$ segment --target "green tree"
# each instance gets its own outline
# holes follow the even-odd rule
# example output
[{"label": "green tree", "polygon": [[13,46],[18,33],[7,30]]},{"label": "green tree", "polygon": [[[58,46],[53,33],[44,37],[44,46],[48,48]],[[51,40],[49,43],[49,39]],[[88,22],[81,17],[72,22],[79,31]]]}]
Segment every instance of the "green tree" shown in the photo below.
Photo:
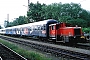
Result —
[{"label": "green tree", "polygon": [[26,24],[27,22],[27,17],[23,16],[19,16],[19,18],[16,18],[13,22],[9,22],[9,27],[19,25]]},{"label": "green tree", "polygon": [[79,4],[71,3],[69,4],[70,3],[64,4],[63,4],[61,8],[61,13],[60,14],[62,19],[63,16],[67,16],[75,19],[79,18],[80,14],[82,11],[81,5]]},{"label": "green tree", "polygon": [[[48,19],[55,19],[60,21],[61,22],[75,23],[74,24],[74,25],[77,24],[79,24],[81,21],[81,23],[85,22],[85,24],[81,26],[85,27],[86,25],[86,27],[89,26],[90,26],[90,17],[89,19],[90,15],[90,12],[83,9],[82,9],[80,4],[73,3],[69,3],[63,4],[61,2],[59,3],[53,3],[49,5],[44,4],[40,4],[38,1],[36,4],[32,3],[31,2],[29,6],[30,8],[30,9],[27,13],[28,18],[31,20],[38,21]],[[73,22],[78,22],[76,23]]]},{"label": "green tree", "polygon": [[44,17],[44,19],[54,19],[58,20],[58,17],[59,19],[61,9],[62,3],[58,4],[56,3],[52,3],[54,4],[47,5],[42,7],[42,11],[45,13],[41,15],[45,16]]},{"label": "green tree", "polygon": [[24,16],[19,16],[19,18],[16,18],[17,24],[20,25],[27,23],[26,21],[26,17]]},{"label": "green tree", "polygon": [[78,18],[76,19],[68,20],[67,23],[69,23],[75,26],[76,25],[83,27],[87,27],[87,21],[86,21],[82,19]]},{"label": "green tree", "polygon": [[10,22],[5,20],[4,22],[6,23],[5,29],[7,27],[10,27],[9,23]]},{"label": "green tree", "polygon": [[40,21],[44,19],[42,17],[44,16],[41,16],[42,10],[42,6],[46,5],[44,4],[40,4],[38,1],[36,4],[32,3],[30,3],[29,7],[30,9],[27,13],[28,19],[33,19],[35,21]]},{"label": "green tree", "polygon": [[87,25],[88,26],[90,27],[90,12],[83,9],[82,8],[82,13],[80,14],[80,18],[81,18],[88,22]]}]

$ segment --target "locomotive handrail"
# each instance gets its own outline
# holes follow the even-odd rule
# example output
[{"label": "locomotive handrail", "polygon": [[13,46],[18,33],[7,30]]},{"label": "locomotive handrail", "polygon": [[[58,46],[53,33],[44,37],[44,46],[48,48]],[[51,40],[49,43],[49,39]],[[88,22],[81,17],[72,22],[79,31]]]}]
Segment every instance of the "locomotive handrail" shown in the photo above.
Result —
[{"label": "locomotive handrail", "polygon": [[2,60],[1,56],[0,59],[1,60]]}]

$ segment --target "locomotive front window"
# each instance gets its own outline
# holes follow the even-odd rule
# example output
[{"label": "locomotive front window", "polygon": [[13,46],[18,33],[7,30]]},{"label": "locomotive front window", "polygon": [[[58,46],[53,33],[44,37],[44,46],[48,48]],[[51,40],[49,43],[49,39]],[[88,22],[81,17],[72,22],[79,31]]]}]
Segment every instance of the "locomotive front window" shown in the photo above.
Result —
[{"label": "locomotive front window", "polygon": [[56,29],[59,29],[60,25],[58,25],[60,24],[56,25]]},{"label": "locomotive front window", "polygon": [[81,35],[80,29],[78,28],[79,29],[74,29],[75,36],[76,35]]}]

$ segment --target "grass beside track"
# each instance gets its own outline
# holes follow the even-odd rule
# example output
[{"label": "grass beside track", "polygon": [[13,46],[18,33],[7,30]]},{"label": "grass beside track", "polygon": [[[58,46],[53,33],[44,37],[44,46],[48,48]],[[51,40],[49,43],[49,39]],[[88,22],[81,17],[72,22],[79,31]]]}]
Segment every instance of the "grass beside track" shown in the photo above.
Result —
[{"label": "grass beside track", "polygon": [[50,58],[46,58],[44,55],[34,51],[30,51],[23,49],[19,47],[14,44],[4,40],[0,39],[0,43],[1,43],[5,45],[14,51],[23,56],[29,60],[52,60]]}]

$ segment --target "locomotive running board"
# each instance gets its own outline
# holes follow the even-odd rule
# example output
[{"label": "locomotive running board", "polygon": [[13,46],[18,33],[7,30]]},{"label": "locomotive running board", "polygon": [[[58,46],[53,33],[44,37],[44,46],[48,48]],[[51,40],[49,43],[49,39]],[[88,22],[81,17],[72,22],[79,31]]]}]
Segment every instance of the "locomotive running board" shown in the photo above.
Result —
[{"label": "locomotive running board", "polygon": [[64,42],[62,41],[57,41],[56,39],[56,42]]}]

